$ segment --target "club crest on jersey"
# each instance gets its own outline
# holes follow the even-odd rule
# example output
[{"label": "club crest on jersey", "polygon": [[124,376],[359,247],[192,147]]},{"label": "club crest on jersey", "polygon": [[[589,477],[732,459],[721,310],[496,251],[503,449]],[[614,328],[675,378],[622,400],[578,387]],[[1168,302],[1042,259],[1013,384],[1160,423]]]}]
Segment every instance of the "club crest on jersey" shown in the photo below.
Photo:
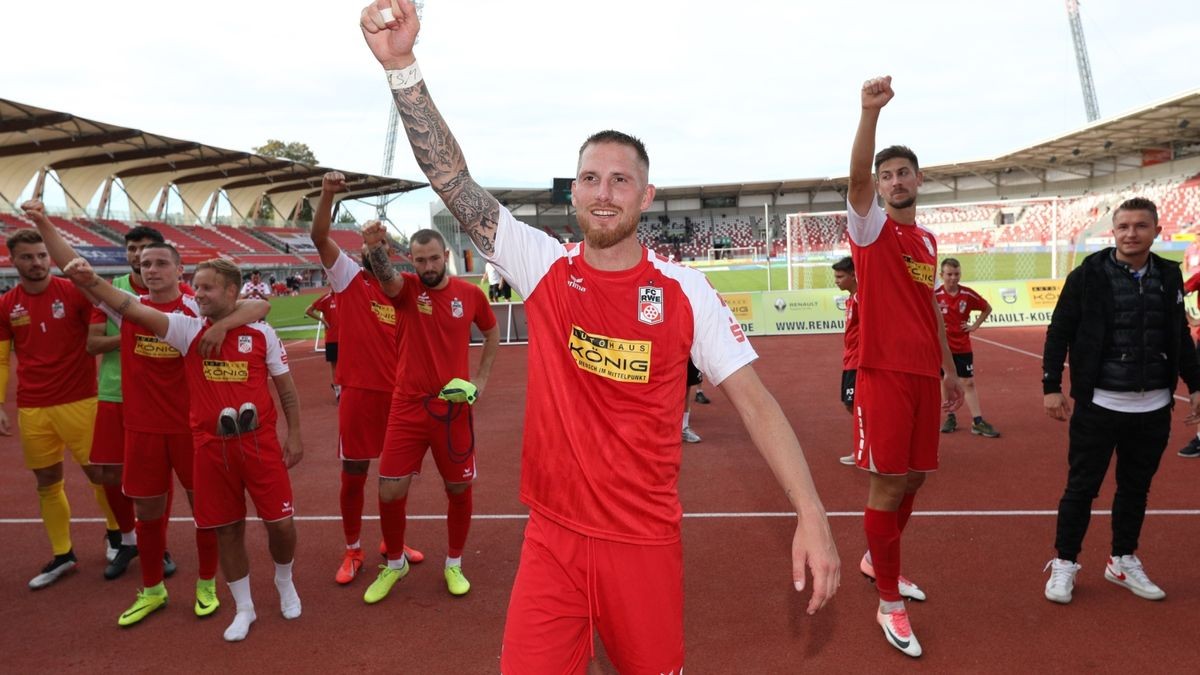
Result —
[{"label": "club crest on jersey", "polygon": [[52,316],[56,319],[61,319],[65,318],[65,304],[60,300],[56,299],[52,305]]},{"label": "club crest on jersey", "polygon": [[663,306],[664,292],[662,288],[653,286],[639,287],[638,314],[638,321],[648,325],[660,324],[663,320],[664,307]]},{"label": "club crest on jersey", "polygon": [[248,335],[238,336],[238,353],[250,353],[253,347],[252,336]]},{"label": "club crest on jersey", "polygon": [[464,310],[462,300],[455,298],[450,302],[451,310],[451,314],[453,318],[462,318],[464,314]]},{"label": "club crest on jersey", "polygon": [[959,301],[958,306],[958,311],[960,314],[966,312],[967,307],[967,303],[965,299]]}]

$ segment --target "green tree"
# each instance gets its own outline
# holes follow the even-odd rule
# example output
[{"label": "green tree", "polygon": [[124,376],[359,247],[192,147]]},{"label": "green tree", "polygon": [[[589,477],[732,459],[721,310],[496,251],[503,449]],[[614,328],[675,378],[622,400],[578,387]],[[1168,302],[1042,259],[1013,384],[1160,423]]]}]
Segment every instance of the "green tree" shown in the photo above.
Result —
[{"label": "green tree", "polygon": [[[268,157],[286,159],[305,164],[315,165],[319,163],[312,151],[305,143],[297,142],[286,142],[275,139],[269,139],[263,145],[251,148],[253,153]],[[263,220],[269,220],[274,209],[268,196],[262,202],[257,218]],[[311,207],[306,199],[302,204],[299,220],[311,221],[313,216]],[[280,214],[285,217],[291,214]]]}]

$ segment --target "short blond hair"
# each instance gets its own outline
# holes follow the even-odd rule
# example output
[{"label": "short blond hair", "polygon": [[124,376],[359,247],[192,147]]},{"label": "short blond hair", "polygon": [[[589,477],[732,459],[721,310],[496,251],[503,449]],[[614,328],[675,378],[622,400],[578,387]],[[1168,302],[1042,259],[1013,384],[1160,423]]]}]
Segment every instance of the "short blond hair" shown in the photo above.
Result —
[{"label": "short blond hair", "polygon": [[242,280],[242,274],[240,268],[232,262],[223,258],[214,258],[200,263],[195,267],[196,272],[205,269],[212,269],[218,276],[223,278],[226,286],[232,285],[236,287],[240,288]]}]

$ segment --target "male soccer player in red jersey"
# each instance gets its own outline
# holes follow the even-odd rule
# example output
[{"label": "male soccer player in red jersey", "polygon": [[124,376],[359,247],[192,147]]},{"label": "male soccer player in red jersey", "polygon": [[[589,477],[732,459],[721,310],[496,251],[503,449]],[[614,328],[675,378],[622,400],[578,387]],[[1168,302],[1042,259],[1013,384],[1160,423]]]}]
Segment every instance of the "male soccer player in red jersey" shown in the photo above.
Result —
[{"label": "male soccer player in red jersey", "polygon": [[806,565],[815,575],[809,613],[822,607],[838,587],[839,563],[827,521],[794,431],[749,364],[757,357],[728,308],[700,272],[673,264],[642,247],[635,236],[640,214],[654,202],[655,189],[648,181],[649,161],[641,141],[616,131],[593,134],[581,148],[572,198],[586,242],[568,249],[549,235],[519,222],[472,178],[460,147],[432,101],[411,51],[420,25],[411,2],[394,0],[365,6],[359,19],[366,42],[385,71],[418,164],[472,241],[524,298],[529,324],[529,372],[520,497],[532,509],[508,611],[500,667],[507,674],[584,671],[593,629],[597,629],[618,672],[679,673],[683,666],[681,509],[676,490],[682,452],[679,424],[688,356],[727,394],[799,515],[792,545],[792,579],[798,591],[804,588]]},{"label": "male soccer player in red jersey", "polygon": [[[948,342],[956,369],[956,373],[962,386],[966,403],[973,417],[971,428],[972,434],[992,438],[1000,436],[994,427],[983,418],[978,392],[975,385],[972,343],[970,335],[980,327],[992,311],[990,304],[980,295],[970,288],[961,285],[961,265],[956,258],[945,258],[941,265],[942,284],[936,288],[935,297],[943,319]],[[941,428],[942,433],[952,433],[957,427],[955,412],[949,412]],[[977,316],[972,320],[971,315],[977,312]]]},{"label": "male soccer player in red jersey", "polygon": [[[137,516],[136,528],[141,551],[147,554],[141,565],[143,586],[133,604],[118,617],[118,625],[126,627],[137,623],[167,604],[167,593],[163,579],[167,529],[166,512],[174,471],[193,505],[193,442],[188,420],[189,396],[182,355],[147,328],[114,312],[110,307],[102,304],[99,308],[121,327],[121,363],[127,377],[121,379],[124,420],[122,490],[134,502]],[[142,304],[159,311],[197,317],[199,313],[194,297],[181,292],[182,263],[176,248],[164,243],[151,243],[140,250],[137,268],[148,293],[137,297]],[[197,616],[211,615],[219,605],[214,582],[218,563],[217,537],[215,530],[196,528],[195,535],[199,563],[194,611]],[[263,319],[271,309],[268,301],[242,301],[236,310],[212,325],[204,335],[201,351],[216,351],[227,329]],[[63,268],[78,255],[35,204],[25,205],[43,237],[53,259]]]},{"label": "male soccer player in red jersey", "polygon": [[[839,290],[847,291],[849,295],[844,299],[845,325],[844,332],[843,367],[841,381],[840,400],[848,412],[853,414],[853,405],[856,381],[856,374],[858,355],[858,314],[856,309],[857,299],[857,282],[852,258],[845,257],[832,265],[835,284]],[[856,464],[855,453],[838,458],[841,464],[852,466]]]},{"label": "male soccer player in red jersey", "polygon": [[[914,499],[928,472],[937,470],[939,402],[951,411],[961,404],[962,394],[933,293],[937,255],[934,234],[915,223],[917,194],[923,178],[914,152],[902,146],[892,146],[874,154],[876,127],[882,107],[894,96],[890,76],[866,81],[861,90],[861,115],[852,151],[848,195],[848,229],[858,284],[860,335],[855,405],[856,465],[871,472],[869,496],[864,521],[869,551],[859,565],[864,575],[875,578],[880,598],[877,620],[890,644],[911,657],[921,656],[922,649],[911,628],[903,600],[900,573],[900,538],[913,509]],[[885,209],[878,206],[877,195],[884,199]],[[944,372],[939,395],[939,368]]]},{"label": "male soccer player in red jersey", "polygon": [[335,395],[335,400],[340,400],[341,388],[336,382],[336,367],[338,359],[339,323],[336,295],[331,289],[316,300],[306,309],[305,315],[320,322],[325,327],[324,352],[325,361],[330,364],[331,382],[331,387]]},{"label": "male soccer player in red jersey", "polygon": [[[335,371],[335,383],[340,389],[338,412],[338,454],[342,464],[340,479],[340,510],[346,547],[334,579],[340,584],[348,584],[358,575],[364,564],[361,536],[364,491],[371,460],[378,459],[383,449],[396,372],[397,315],[388,296],[383,293],[364,250],[362,269],[329,237],[335,195],[345,190],[345,176],[338,172],[329,172],[323,176],[321,194],[310,235],[318,252],[338,305],[339,358]],[[422,552],[404,546],[405,557],[411,562],[422,562]]]},{"label": "male soccer player in red jersey", "polygon": [[119,528],[107,505],[100,470],[89,463],[96,409],[97,382],[95,360],[85,348],[92,303],[67,280],[50,275],[51,260],[41,236],[33,229],[19,229],[6,238],[9,255],[18,273],[18,284],[0,298],[0,434],[11,435],[11,423],[2,406],[7,392],[10,350],[17,354],[17,401],[19,430],[25,464],[35,475],[42,520],[51,543],[53,558],[28,584],[34,590],[49,586],[78,564],[70,536],[70,508],[63,484],[63,450],[69,451],[93,485],[96,499],[107,518],[109,531]]},{"label": "male soccer player in red jersey", "polygon": [[[499,325],[481,288],[447,274],[448,249],[442,236],[434,230],[420,230],[410,238],[410,255],[417,274],[395,274],[390,262],[383,227],[377,220],[366,227],[363,234],[371,262],[383,291],[395,306],[399,333],[396,375],[379,473],[380,515],[389,558],[363,597],[372,604],[384,599],[396,582],[407,574],[409,568],[402,550],[405,535],[407,494],[413,477],[418,473],[427,450],[431,452],[443,481],[448,501],[447,515],[448,547],[444,576],[450,594],[464,596],[471,587],[462,570],[462,555],[471,520],[476,438],[470,407],[485,388],[499,343]],[[470,378],[469,351],[472,324],[485,336],[475,378]]]},{"label": "male soccer player in red jersey", "polygon": [[[180,313],[167,314],[136,301],[99,278],[84,259],[75,259],[63,270],[74,282],[125,318],[151,330],[158,337],[183,354],[190,399],[189,419],[195,448],[193,480],[195,488],[194,517],[198,528],[216,528],[221,568],[237,605],[235,617],[223,635],[227,641],[243,640],[256,617],[249,584],[249,563],[244,542],[245,520],[245,493],[249,493],[259,517],[266,525],[282,615],[292,620],[301,614],[301,605],[291,577],[296,540],[293,495],[287,470],[303,457],[298,397],[286,362],[286,354],[275,332],[263,322],[230,328],[213,354],[204,355],[200,345],[204,335],[236,311],[241,271],[228,260],[215,259],[197,265],[193,280],[201,319]],[[288,423],[287,441],[281,448],[276,432],[276,411],[267,382],[269,376],[273,380]]]}]

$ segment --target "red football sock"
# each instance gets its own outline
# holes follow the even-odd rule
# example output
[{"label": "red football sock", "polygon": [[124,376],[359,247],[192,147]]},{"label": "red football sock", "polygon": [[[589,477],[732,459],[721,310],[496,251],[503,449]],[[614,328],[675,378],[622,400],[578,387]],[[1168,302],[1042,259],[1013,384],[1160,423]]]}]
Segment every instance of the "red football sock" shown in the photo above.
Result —
[{"label": "red football sock", "polygon": [[448,502],[447,515],[448,539],[448,558],[461,558],[470,527],[473,508],[472,499],[472,487],[468,486],[461,494],[454,494],[447,491]]},{"label": "red football sock", "polygon": [[138,541],[138,550],[144,588],[150,588],[157,585],[163,581],[163,558],[166,547],[165,538],[164,518],[152,520],[138,520],[136,526]]},{"label": "red football sock", "polygon": [[388,560],[399,560],[403,553],[403,549],[406,525],[406,506],[407,498],[405,497],[386,503],[380,500],[379,505],[381,525],[386,546]]},{"label": "red football sock", "polygon": [[210,580],[215,578],[218,566],[218,542],[215,528],[196,528],[195,535],[198,557],[198,575],[200,579]]},{"label": "red football sock", "polygon": [[342,470],[341,475],[340,508],[345,539],[347,547],[360,541],[365,484],[367,479],[367,474],[352,474]]},{"label": "red football sock", "polygon": [[880,511],[868,507],[865,511],[864,527],[875,573],[877,589],[881,600],[895,602],[902,600],[898,588],[898,581],[900,565],[900,531],[898,525],[898,514],[894,512]]},{"label": "red football sock", "polygon": [[135,527],[135,512],[132,500],[122,492],[120,485],[111,485],[105,484],[103,488],[110,508],[118,524],[119,530],[124,533],[132,532]]},{"label": "red football sock", "polygon": [[916,492],[912,493],[906,493],[900,504],[897,512],[898,526],[899,531],[903,533],[913,511],[913,504]]}]

